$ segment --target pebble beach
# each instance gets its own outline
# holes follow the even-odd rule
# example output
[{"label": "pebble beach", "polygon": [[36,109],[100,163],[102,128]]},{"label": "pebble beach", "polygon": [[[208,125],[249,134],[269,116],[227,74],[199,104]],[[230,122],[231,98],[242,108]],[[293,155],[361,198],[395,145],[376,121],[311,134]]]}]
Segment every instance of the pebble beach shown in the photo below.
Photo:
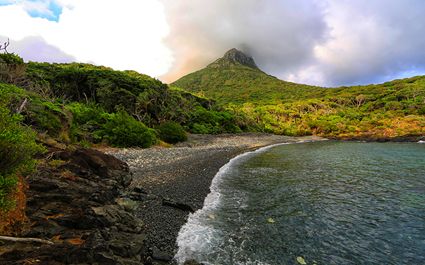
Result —
[{"label": "pebble beach", "polygon": [[[147,235],[146,242],[152,252],[156,262],[161,261],[165,264],[169,263],[177,249],[176,239],[181,226],[186,222],[188,215],[192,212],[202,208],[204,200],[210,191],[209,188],[212,180],[221,167],[226,164],[229,160],[239,154],[272,144],[305,141],[320,140],[321,138],[312,136],[302,137],[291,137],[266,134],[257,134],[250,133],[234,135],[190,135],[188,141],[168,148],[162,147],[155,147],[147,149],[123,149],[109,150],[108,153],[113,155],[127,163],[134,175],[132,187],[141,190],[147,194],[146,198],[140,202],[137,212],[139,217],[144,223]],[[170,201],[172,207],[163,201]]]}]

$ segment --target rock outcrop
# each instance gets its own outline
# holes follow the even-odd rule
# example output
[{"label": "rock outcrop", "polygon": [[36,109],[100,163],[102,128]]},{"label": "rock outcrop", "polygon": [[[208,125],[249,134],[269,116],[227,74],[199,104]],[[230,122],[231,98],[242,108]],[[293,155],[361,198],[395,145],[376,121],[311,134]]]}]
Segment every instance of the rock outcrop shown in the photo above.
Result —
[{"label": "rock outcrop", "polygon": [[0,241],[0,264],[143,264],[145,260],[149,260],[144,241],[143,224],[134,213],[137,204],[126,195],[131,193],[133,197],[143,198],[143,196],[135,196],[139,191],[127,191],[132,176],[126,163],[114,157],[92,149],[79,149],[74,151],[50,150],[46,160],[39,167],[37,173],[28,179],[29,188],[27,206],[27,213],[30,223],[30,228],[22,233],[21,237],[39,238],[51,241],[55,244],[44,244]]},{"label": "rock outcrop", "polygon": [[208,66],[213,68],[230,66],[233,65],[241,65],[246,66],[253,69],[259,70],[259,69],[254,60],[252,57],[239,50],[235,48],[233,48],[225,53],[225,55],[221,58],[220,58]]}]

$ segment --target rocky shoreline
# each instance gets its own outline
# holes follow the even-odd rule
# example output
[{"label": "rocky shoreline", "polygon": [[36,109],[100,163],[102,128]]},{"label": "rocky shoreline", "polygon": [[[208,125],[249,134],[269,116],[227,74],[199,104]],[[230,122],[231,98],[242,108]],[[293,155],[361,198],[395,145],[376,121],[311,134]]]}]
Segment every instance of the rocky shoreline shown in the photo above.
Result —
[{"label": "rocky shoreline", "polygon": [[302,139],[264,134],[215,135],[192,135],[187,142],[179,144],[171,148],[157,147],[146,149],[107,149],[101,150],[68,148],[51,146],[38,168],[37,173],[27,178],[28,185],[26,214],[28,218],[26,223],[14,224],[20,228],[7,235],[17,239],[35,238],[39,241],[19,241],[0,239],[0,264],[173,264],[172,258],[176,250],[176,238],[181,226],[186,222],[188,214],[202,207],[204,198],[208,194],[211,181],[220,167],[237,154],[269,144],[298,141]]},{"label": "rocky shoreline", "polygon": [[268,145],[278,143],[320,140],[320,137],[291,137],[250,133],[234,135],[191,135],[187,141],[169,148],[157,146],[149,149],[75,149],[51,147],[39,166],[37,173],[28,178],[27,209],[28,222],[17,224],[20,228],[8,236],[40,239],[45,242],[19,242],[0,239],[0,264],[174,264],[173,257],[177,249],[176,240],[179,231],[190,213],[202,208],[204,199],[209,192],[210,183],[220,168],[236,155]]},{"label": "rocky shoreline", "polygon": [[150,256],[154,264],[170,264],[177,249],[176,240],[179,230],[186,221],[189,214],[203,207],[204,198],[208,195],[211,182],[218,170],[232,158],[241,153],[271,144],[312,140],[319,140],[319,137],[289,137],[264,134],[249,134],[210,136],[212,135],[192,135],[188,141],[177,145],[172,148],[130,149],[111,150],[107,152],[128,163],[134,176],[131,189],[142,190],[148,194],[147,198],[140,202],[137,216],[145,223],[146,243]]},{"label": "rocky shoreline", "polygon": [[44,242],[0,240],[0,264],[140,264],[146,259],[143,223],[133,213],[133,203],[128,197],[140,195],[136,191],[132,191],[128,188],[132,180],[132,175],[127,164],[114,157],[92,149],[79,149],[72,151],[50,148],[49,152],[40,165],[36,173],[27,179],[28,185],[26,214],[29,221],[25,224],[18,224],[22,227],[20,232],[10,235],[23,240],[30,238],[40,239]]}]

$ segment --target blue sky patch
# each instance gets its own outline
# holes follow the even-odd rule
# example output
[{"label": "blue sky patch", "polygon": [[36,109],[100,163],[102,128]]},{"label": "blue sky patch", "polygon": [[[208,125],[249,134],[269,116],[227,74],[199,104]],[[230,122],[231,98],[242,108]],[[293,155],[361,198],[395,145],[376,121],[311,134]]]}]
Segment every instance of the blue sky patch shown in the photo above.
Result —
[{"label": "blue sky patch", "polygon": [[[0,6],[20,4],[23,4],[28,14],[32,17],[36,17],[43,18],[47,19],[51,21],[58,21],[60,16],[62,13],[62,7],[56,1],[52,0],[23,0],[19,1],[13,0],[0,0]],[[36,5],[38,5],[43,8],[37,8]]]},{"label": "blue sky patch", "polygon": [[33,0],[28,2],[38,2],[42,3],[44,2],[47,6],[47,10],[50,12],[39,12],[41,11],[35,9],[31,10],[27,10],[28,14],[33,17],[38,17],[47,19],[51,21],[58,21],[60,16],[62,13],[62,6],[61,6],[55,1],[45,1]]},{"label": "blue sky patch", "polygon": [[12,4],[16,3],[16,1],[8,0],[0,0],[0,6],[3,6]]}]

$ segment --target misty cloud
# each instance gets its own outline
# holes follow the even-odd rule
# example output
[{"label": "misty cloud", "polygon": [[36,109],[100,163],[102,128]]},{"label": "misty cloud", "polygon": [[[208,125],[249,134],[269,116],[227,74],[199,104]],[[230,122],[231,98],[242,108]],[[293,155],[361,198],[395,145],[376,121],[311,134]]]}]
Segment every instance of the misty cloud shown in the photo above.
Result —
[{"label": "misty cloud", "polygon": [[295,71],[313,59],[313,50],[314,46],[325,40],[327,29],[323,16],[321,6],[310,0],[272,0],[268,1],[246,0],[236,0],[232,1],[222,0],[207,1],[191,0],[178,1],[170,0],[163,0],[171,32],[170,36],[167,40],[168,45],[174,53],[175,62],[171,72],[165,77],[169,82],[186,73],[198,69],[217,58],[222,56],[226,51],[232,48],[237,48],[245,51],[255,58],[256,62],[263,70],[273,73],[277,73],[284,69],[288,72]]},{"label": "misty cloud", "polygon": [[[228,49],[237,48],[246,52],[254,58],[261,69],[284,80],[317,85],[333,86],[382,82],[396,78],[425,74],[425,0],[234,0],[152,0],[148,1],[132,0],[113,1],[95,0],[40,0],[0,1],[0,24],[6,26],[1,29],[1,35],[10,37],[13,43],[10,47],[27,60],[57,62],[80,61],[104,65],[118,69],[131,69],[157,77],[162,76],[164,81],[173,81],[185,74],[200,69],[224,54]],[[53,14],[58,17],[54,22],[45,18]]]},{"label": "misty cloud", "polygon": [[[425,9],[425,2],[420,0],[409,0],[405,1],[393,0],[385,0],[369,1],[365,0],[351,1],[332,0],[327,7],[326,16],[326,21],[331,30],[328,40],[315,48],[316,63],[298,74],[305,77],[303,81],[334,86],[338,85],[363,84],[381,82],[411,74],[423,74],[425,69],[425,53],[423,49],[425,45],[425,17],[423,13]],[[319,80],[313,79],[314,74]]]},{"label": "misty cloud", "polygon": [[162,0],[165,5],[171,32],[167,43],[174,54],[175,62],[171,72],[165,77],[170,82],[184,74],[201,68],[221,55],[227,50],[233,47],[248,51],[255,59],[260,68],[283,79],[304,83],[331,86],[380,82],[408,75],[425,73],[425,15],[425,2],[421,0],[376,0],[372,1],[364,0],[351,1],[347,0],[272,0],[268,1],[240,0],[231,1],[221,0],[211,1],[187,0],[178,1]]},{"label": "misty cloud", "polygon": [[[36,36],[31,36],[18,41],[10,40],[9,52],[13,52],[17,54],[22,57],[25,61],[29,61],[59,63],[66,63],[75,61],[75,58],[72,56],[67,54],[58,48],[47,43],[42,37]],[[0,37],[0,40],[6,40],[6,37]]]}]

